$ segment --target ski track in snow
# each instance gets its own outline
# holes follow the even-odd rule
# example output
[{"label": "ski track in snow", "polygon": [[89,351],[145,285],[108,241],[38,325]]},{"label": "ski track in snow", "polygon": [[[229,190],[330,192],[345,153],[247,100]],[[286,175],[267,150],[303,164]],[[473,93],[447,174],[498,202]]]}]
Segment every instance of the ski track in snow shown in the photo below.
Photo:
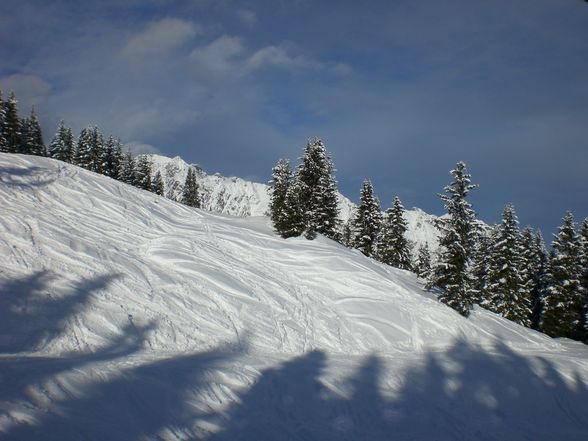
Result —
[{"label": "ski track in snow", "polygon": [[221,440],[492,439],[588,439],[588,350],[583,344],[553,339],[516,325],[477,307],[467,320],[423,292],[415,275],[379,264],[320,236],[315,240],[277,238],[266,217],[237,218],[193,209],[78,168],[48,159],[0,153],[0,257],[0,439],[168,440],[201,439]]}]

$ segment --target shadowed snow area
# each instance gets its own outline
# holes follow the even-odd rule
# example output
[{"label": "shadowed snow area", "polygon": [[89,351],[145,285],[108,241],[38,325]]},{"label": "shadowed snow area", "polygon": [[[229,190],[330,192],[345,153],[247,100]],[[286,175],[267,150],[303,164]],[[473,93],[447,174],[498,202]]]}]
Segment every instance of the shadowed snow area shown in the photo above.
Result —
[{"label": "shadowed snow area", "polygon": [[0,438],[12,440],[411,440],[521,440],[588,440],[588,349],[580,343],[552,339],[477,308],[466,320],[425,292],[414,275],[382,265],[320,236],[314,242],[299,238],[284,240],[274,234],[267,217],[235,218],[197,210],[58,161],[19,155],[0,155]]}]

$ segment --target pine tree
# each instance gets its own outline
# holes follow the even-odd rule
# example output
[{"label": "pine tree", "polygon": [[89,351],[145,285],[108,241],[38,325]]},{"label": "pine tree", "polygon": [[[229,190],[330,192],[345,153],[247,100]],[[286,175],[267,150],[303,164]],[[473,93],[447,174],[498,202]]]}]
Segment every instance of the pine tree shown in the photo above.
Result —
[{"label": "pine tree", "polygon": [[136,160],[134,185],[139,188],[149,191],[151,191],[152,184],[151,179],[151,172],[152,166],[148,156],[146,155],[139,155]]},{"label": "pine tree", "polygon": [[156,194],[162,196],[164,196],[164,184],[160,171],[158,170],[155,174],[152,180],[152,184],[151,191]]},{"label": "pine tree", "polygon": [[111,135],[105,143],[102,152],[102,157],[101,161],[102,165],[102,173],[114,179],[118,179],[121,168],[121,164],[123,160],[122,147],[120,140],[116,139]]},{"label": "pine tree", "polygon": [[357,207],[353,221],[352,233],[353,239],[352,238],[353,247],[359,249],[365,256],[375,256],[377,240],[381,226],[382,220],[381,210],[379,201],[373,192],[373,186],[369,180],[364,180],[360,194],[360,205]]},{"label": "pine tree", "polygon": [[522,255],[524,284],[526,292],[529,294],[530,300],[531,310],[529,318],[531,328],[539,330],[542,311],[543,296],[545,291],[545,274],[547,266],[547,255],[541,232],[534,233],[530,227],[526,227],[521,234]]},{"label": "pine tree", "polygon": [[378,256],[381,261],[397,268],[408,270],[412,270],[410,248],[409,243],[405,236],[407,229],[407,223],[404,217],[404,208],[399,198],[395,196],[392,206],[386,212],[385,220],[383,224],[380,240],[378,247]]},{"label": "pine tree", "polygon": [[23,153],[40,156],[47,156],[46,148],[43,139],[42,132],[34,107],[32,107],[30,117],[23,120],[21,124],[21,143],[20,152]]},{"label": "pine tree", "polygon": [[130,185],[135,185],[135,161],[129,148],[126,153],[122,158],[118,175],[118,180],[119,180]]},{"label": "pine tree", "polygon": [[90,157],[91,157],[89,169],[97,173],[104,174],[106,166],[106,156],[104,152],[105,148],[103,136],[97,126],[94,126],[91,130],[90,153]]},{"label": "pine tree", "polygon": [[273,223],[275,231],[283,236],[285,231],[289,229],[289,219],[287,216],[287,196],[289,188],[292,186],[293,174],[290,168],[290,162],[286,159],[280,159],[272,170],[272,179],[270,182],[270,204],[269,202],[270,217]]},{"label": "pine tree", "polygon": [[299,183],[295,178],[287,190],[283,217],[288,220],[284,224],[281,234],[283,238],[296,237],[302,235],[307,227],[305,219],[305,211],[301,203],[300,198],[301,191]]},{"label": "pine tree", "polygon": [[428,245],[425,243],[424,245],[420,246],[418,252],[416,260],[415,265],[414,265],[417,276],[425,280],[428,280],[431,274],[431,267],[432,269],[431,261],[431,257]]},{"label": "pine tree", "polygon": [[184,185],[183,189],[181,202],[186,205],[197,208],[201,208],[201,202],[198,190],[199,188],[196,178],[196,174],[192,168],[189,168]]},{"label": "pine tree", "polygon": [[22,131],[21,122],[18,113],[17,101],[14,92],[11,92],[7,101],[4,101],[4,106],[3,125],[2,130],[3,134],[2,138],[5,143],[4,151],[10,153],[17,153],[21,151],[22,139]]},{"label": "pine tree", "polygon": [[472,255],[472,278],[473,280],[472,291],[474,298],[474,303],[482,306],[487,309],[491,309],[490,305],[491,297],[488,287],[488,277],[490,270],[491,255],[496,239],[496,228],[488,228],[487,230],[481,231],[476,242]]},{"label": "pine tree", "polygon": [[87,127],[82,130],[78,138],[77,146],[74,157],[74,164],[86,169],[90,169],[92,165],[93,156],[92,155],[92,149],[93,137],[92,133],[93,129],[91,127]]},{"label": "pine tree", "polygon": [[584,304],[582,317],[583,321],[582,325],[583,333],[582,340],[588,343],[588,218],[585,218],[580,228],[579,233],[581,244],[582,279],[581,281],[584,292]]},{"label": "pine tree", "polygon": [[497,229],[497,239],[492,249],[488,278],[488,289],[490,296],[489,309],[508,319],[524,326],[530,326],[531,303],[530,294],[527,290],[524,277],[524,269],[522,257],[522,251],[518,221],[514,208],[511,204],[507,204],[503,209],[502,222]]},{"label": "pine tree", "polygon": [[5,128],[4,130],[5,122],[5,103],[2,97],[2,92],[0,89],[0,152],[8,152],[8,148],[7,141],[5,137]]},{"label": "pine tree", "polygon": [[471,177],[466,170],[465,162],[458,162],[456,168],[450,172],[455,180],[449,185],[444,188],[446,193],[438,196],[444,201],[448,216],[440,219],[437,225],[441,231],[439,260],[434,269],[432,284],[442,290],[438,299],[467,317],[476,298],[470,271],[473,251],[478,233],[478,228],[475,222],[475,213],[466,198],[471,190],[477,186],[471,184]]},{"label": "pine tree", "polygon": [[353,245],[353,228],[352,224],[353,220],[355,217],[355,213],[354,213],[347,222],[344,223],[341,236],[340,241],[341,244],[347,247],[352,247]]},{"label": "pine tree", "polygon": [[316,138],[307,143],[296,174],[297,188],[300,192],[298,196],[300,207],[304,208],[303,215],[305,227],[305,236],[311,240],[317,232],[331,238],[336,238],[338,225],[337,189],[332,161],[326,150],[323,140]]},{"label": "pine tree", "polygon": [[58,126],[57,131],[49,147],[49,151],[48,153],[51,158],[71,163],[73,160],[75,150],[74,149],[74,141],[72,132],[70,127],[65,126],[64,120],[61,120]]},{"label": "pine tree", "polygon": [[562,225],[552,244],[553,255],[550,260],[547,278],[548,283],[543,310],[542,325],[544,332],[553,337],[566,337],[574,339],[582,339],[584,335],[584,313],[585,293],[581,282],[582,276],[582,253],[580,239],[576,232],[573,215],[568,211],[563,219]]}]

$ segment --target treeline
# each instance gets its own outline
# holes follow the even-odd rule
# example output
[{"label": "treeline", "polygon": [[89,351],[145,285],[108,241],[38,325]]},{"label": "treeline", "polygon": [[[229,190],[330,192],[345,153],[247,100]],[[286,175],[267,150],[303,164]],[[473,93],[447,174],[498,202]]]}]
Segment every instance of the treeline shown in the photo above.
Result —
[{"label": "treeline", "polygon": [[588,218],[577,228],[571,213],[566,213],[562,224],[551,245],[551,252],[547,251],[540,231],[527,227],[521,231],[513,204],[504,206],[501,225],[490,228],[480,222],[467,198],[474,186],[464,163],[460,161],[451,173],[453,180],[440,196],[447,214],[436,221],[441,245],[433,259],[427,245],[416,248],[406,237],[407,223],[404,217],[404,208],[399,198],[395,197],[390,207],[383,213],[370,180],[364,181],[360,193],[360,203],[349,221],[344,223],[338,218],[337,193],[333,162],[320,138],[308,141],[296,170],[292,172],[289,159],[280,159],[273,169],[271,184],[270,214],[275,230],[283,237],[304,236],[311,239],[320,233],[377,260],[397,268],[413,271],[425,280],[428,288],[438,293],[438,299],[467,317],[475,304],[479,305],[521,325],[541,331],[553,337],[563,337],[588,342]]},{"label": "treeline", "polygon": [[[48,148],[44,143],[42,131],[34,108],[28,118],[20,118],[15,94],[11,93],[7,100],[3,100],[0,90],[0,152],[28,154],[48,157],[70,163],[148,191],[164,196],[164,183],[160,172],[152,173],[152,165],[146,155],[134,156],[129,148],[124,154],[121,140],[112,136],[104,137],[98,127],[92,126],[82,129],[76,140],[71,129],[62,120],[58,125],[57,130]],[[184,183],[182,195],[179,201],[187,205],[199,208],[201,204],[199,189],[194,170],[190,168]]]}]

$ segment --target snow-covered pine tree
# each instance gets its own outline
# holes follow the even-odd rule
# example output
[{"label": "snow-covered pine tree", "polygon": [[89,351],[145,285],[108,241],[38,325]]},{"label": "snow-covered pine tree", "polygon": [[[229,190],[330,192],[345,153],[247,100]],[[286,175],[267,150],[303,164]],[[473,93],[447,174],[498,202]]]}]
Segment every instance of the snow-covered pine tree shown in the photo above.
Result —
[{"label": "snow-covered pine tree", "polygon": [[94,126],[91,130],[90,153],[90,157],[91,157],[89,169],[97,173],[103,174],[106,166],[106,159],[104,151],[104,141],[103,136],[97,126]]},{"label": "snow-covered pine tree", "polygon": [[151,191],[152,182],[151,181],[151,170],[152,166],[150,161],[147,155],[139,155],[136,160],[135,171],[135,176],[134,185],[139,188],[149,191]]},{"label": "snow-covered pine tree", "polygon": [[293,180],[293,174],[290,168],[290,161],[287,159],[280,159],[272,170],[272,179],[270,182],[270,204],[269,202],[270,217],[277,233],[283,236],[285,231],[289,229],[289,220],[287,216],[287,195]]},{"label": "snow-covered pine tree", "polygon": [[340,243],[345,246],[351,248],[353,245],[353,229],[352,222],[355,217],[355,213],[353,213],[348,221],[343,224],[342,233],[340,239]]},{"label": "snow-covered pine tree", "polygon": [[298,184],[295,188],[299,190],[298,199],[302,208],[305,227],[305,236],[312,239],[317,232],[334,239],[337,235],[338,221],[337,187],[334,175],[334,166],[322,140],[315,138],[308,141],[296,173],[295,179]]},{"label": "snow-covered pine tree", "polygon": [[582,269],[582,278],[581,282],[584,289],[584,304],[582,317],[584,321],[582,325],[583,331],[583,341],[588,343],[588,218],[585,218],[582,223],[579,230],[579,236],[581,241]]},{"label": "snow-covered pine tree", "polygon": [[197,208],[200,208],[201,204],[199,193],[199,187],[196,179],[196,175],[195,171],[191,168],[189,168],[183,188],[182,197],[181,202],[186,205]]},{"label": "snow-covered pine tree", "polygon": [[92,145],[93,139],[92,131],[93,131],[92,127],[87,127],[82,130],[78,138],[77,147],[75,152],[74,163],[79,166],[86,169],[90,169],[92,165],[93,156],[92,155]]},{"label": "snow-covered pine tree", "polygon": [[474,303],[478,304],[490,310],[490,300],[491,296],[488,287],[488,277],[490,270],[491,253],[496,239],[496,227],[491,227],[484,231],[480,231],[480,233],[472,254],[472,278],[473,280],[472,291],[474,295]]},{"label": "snow-covered pine tree", "polygon": [[412,260],[409,243],[405,236],[407,229],[407,223],[404,217],[404,208],[399,198],[395,196],[392,206],[386,212],[385,218],[382,227],[378,247],[378,257],[382,262],[400,269],[411,270],[412,266],[411,264]]},{"label": "snow-covered pine tree", "polygon": [[580,239],[576,231],[572,212],[567,212],[552,245],[553,256],[550,260],[547,278],[548,284],[544,301],[542,321],[542,328],[544,332],[553,337],[566,337],[579,340],[584,337],[583,319],[585,296],[581,281],[582,277],[582,253]]},{"label": "snow-covered pine tree", "polygon": [[547,255],[542,236],[539,230],[536,234],[530,227],[525,227],[521,233],[522,259],[524,269],[523,273],[525,288],[529,294],[530,298],[531,311],[529,319],[531,328],[539,330],[542,311],[542,300],[545,289],[545,273],[547,265]]},{"label": "snow-covered pine tree", "polygon": [[[284,211],[284,218],[285,220],[281,234],[284,238],[301,236],[307,227],[305,220],[305,212],[301,204],[300,197],[301,192],[299,183],[295,178],[287,190]],[[307,229],[307,236],[309,233]]]},{"label": "snow-covered pine tree", "polygon": [[0,88],[0,152],[7,152],[7,142],[4,136],[4,132],[5,112],[5,106],[4,101],[2,97],[2,91]]},{"label": "snow-covered pine tree", "polygon": [[503,208],[502,221],[497,230],[497,239],[492,249],[488,277],[488,290],[490,294],[490,301],[487,308],[514,322],[524,326],[530,327],[531,301],[527,288],[524,275],[525,270],[522,257],[523,252],[520,240],[520,232],[518,226],[518,219],[512,204],[508,204]]},{"label": "snow-covered pine tree", "polygon": [[42,156],[47,156],[46,146],[45,146],[40,125],[34,107],[32,107],[29,118],[24,119],[22,124],[21,147],[21,152],[33,155]]},{"label": "snow-covered pine tree", "polygon": [[101,161],[103,170],[102,171],[103,174],[114,179],[118,179],[121,167],[121,163],[123,159],[121,140],[116,139],[111,135],[104,144],[104,148],[102,150],[102,157]]},{"label": "snow-covered pine tree", "polygon": [[382,217],[379,199],[374,195],[372,183],[368,180],[364,180],[360,193],[360,203],[356,210],[353,220],[352,233],[353,238],[352,241],[353,247],[359,249],[365,256],[375,256],[377,248],[377,241],[382,222]]},{"label": "snow-covered pine tree", "polygon": [[158,170],[155,174],[152,180],[152,184],[151,191],[156,194],[162,196],[164,196],[164,184],[160,171]]},{"label": "snow-covered pine tree", "polygon": [[414,267],[417,276],[427,281],[430,278],[432,266],[431,261],[431,256],[427,242],[425,244],[420,246],[417,255]]},{"label": "snow-covered pine tree", "polygon": [[475,213],[470,204],[465,200],[469,193],[476,185],[471,184],[471,175],[467,172],[465,163],[460,161],[451,172],[454,180],[451,184],[445,187],[446,194],[439,194],[440,199],[444,201],[448,216],[439,219],[438,226],[441,231],[439,260],[434,269],[432,277],[432,285],[436,286],[442,290],[438,299],[463,315],[467,317],[476,297],[470,272],[471,268],[472,254],[478,234],[479,229],[475,221]]},{"label": "snow-covered pine tree", "polygon": [[21,121],[18,114],[18,110],[17,101],[14,92],[11,92],[7,100],[3,102],[4,111],[3,120],[4,118],[2,130],[3,134],[2,138],[5,143],[4,151],[10,153],[17,153],[21,151],[22,135],[21,128]]},{"label": "snow-covered pine tree", "polygon": [[129,148],[126,153],[123,157],[120,166],[118,177],[120,181],[131,185],[135,185],[135,162],[132,154]]},{"label": "snow-covered pine tree", "polygon": [[72,132],[70,128],[66,126],[63,120],[61,120],[58,125],[57,131],[49,147],[49,151],[48,153],[51,158],[71,163],[73,161],[74,151],[74,141]]}]

